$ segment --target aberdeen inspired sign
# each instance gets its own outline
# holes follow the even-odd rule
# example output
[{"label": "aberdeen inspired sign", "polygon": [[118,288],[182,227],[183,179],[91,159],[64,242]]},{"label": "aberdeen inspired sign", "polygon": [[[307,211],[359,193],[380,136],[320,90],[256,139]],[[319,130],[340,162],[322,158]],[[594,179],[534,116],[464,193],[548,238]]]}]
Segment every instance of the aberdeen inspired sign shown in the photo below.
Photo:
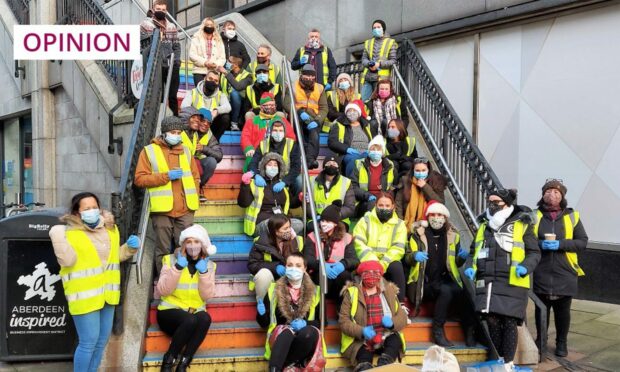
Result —
[{"label": "aberdeen inspired sign", "polygon": [[134,60],[140,57],[140,33],[138,25],[14,25],[14,59],[19,60]]}]

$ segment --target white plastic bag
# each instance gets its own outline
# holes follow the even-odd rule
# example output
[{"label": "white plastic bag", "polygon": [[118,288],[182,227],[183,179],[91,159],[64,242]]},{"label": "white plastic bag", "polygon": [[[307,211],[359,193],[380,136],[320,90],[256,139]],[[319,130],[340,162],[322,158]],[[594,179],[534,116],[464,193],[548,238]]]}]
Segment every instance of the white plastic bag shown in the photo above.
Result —
[{"label": "white plastic bag", "polygon": [[425,351],[423,359],[423,365],[421,371],[424,372],[459,372],[460,368],[456,357],[451,353],[445,350],[444,348],[437,345],[434,345]]}]

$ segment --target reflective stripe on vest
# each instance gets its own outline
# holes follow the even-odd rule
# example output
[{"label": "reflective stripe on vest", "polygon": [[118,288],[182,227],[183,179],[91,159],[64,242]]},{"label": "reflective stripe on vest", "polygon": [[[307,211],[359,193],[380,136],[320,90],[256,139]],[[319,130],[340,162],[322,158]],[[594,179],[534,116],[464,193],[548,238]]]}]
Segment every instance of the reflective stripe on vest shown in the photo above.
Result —
[{"label": "reflective stripe on vest", "polygon": [[[337,92],[339,88],[337,88],[337,90],[331,91],[328,92],[329,95],[331,99],[333,106],[334,107],[336,111],[340,112],[340,106],[341,104],[339,100]],[[361,99],[361,95],[359,93],[355,92],[351,101]]]},{"label": "reflective stripe on vest", "polygon": [[[379,53],[379,58],[382,58],[386,60],[389,58],[389,53],[395,43],[394,39],[389,38],[385,37],[387,38],[383,38],[381,47]],[[364,49],[366,50],[369,60],[374,60],[374,44],[376,39],[373,36],[373,38],[366,40],[364,44]],[[383,68],[379,67],[377,71],[378,76],[382,78],[389,78],[391,72],[390,68]],[[361,78],[360,85],[364,85],[365,77],[369,70],[368,68],[364,68]]]},{"label": "reflective stripe on vest", "polygon": [[[526,276],[521,278],[516,273],[516,268],[525,258],[525,249],[523,240],[523,236],[528,225],[520,221],[515,221],[513,224],[513,246],[511,254],[511,262],[509,274],[509,284],[515,286],[526,288],[531,288],[531,280],[529,272]],[[484,221],[480,226],[477,232],[475,240],[475,248],[472,266],[476,272],[477,270],[477,261],[479,253],[484,243],[484,233],[488,224]]]},{"label": "reflective stripe on vest", "polygon": [[[297,247],[299,252],[303,252],[304,246],[304,241],[303,237],[299,236],[296,236]],[[263,260],[266,262],[271,262],[273,261],[272,257],[270,253],[264,252],[263,255]],[[255,240],[259,239],[257,237]],[[253,288],[250,289],[253,290]]]},{"label": "reflective stripe on vest", "polygon": [[[336,121],[336,125],[338,125],[338,140],[340,143],[344,143],[345,130],[345,126],[339,122]],[[369,126],[365,126],[367,127],[363,128],[365,133],[367,134],[369,141],[372,140],[372,134]]]},{"label": "reflective stripe on vest", "polygon": [[[226,74],[222,74],[220,78],[220,89],[221,91],[227,93],[229,96],[233,89],[232,85],[230,85],[227,78],[226,79]],[[237,82],[239,82],[249,76],[249,72],[246,70],[241,70],[238,75],[234,77]]]},{"label": "reflective stripe on vest", "polygon": [[[269,341],[271,334],[277,325],[276,311],[277,305],[277,296],[275,295],[275,291],[276,283],[272,282],[268,290],[268,296],[270,304],[270,323],[268,327],[266,340],[264,357],[268,360],[270,359],[271,353]],[[316,313],[316,307],[320,301],[320,287],[315,285],[315,293],[312,300],[308,314],[306,318],[309,322],[315,320]]]},{"label": "reflective stripe on vest", "polygon": [[[414,137],[406,137],[407,149],[406,157],[407,156],[411,156],[415,150],[416,140]],[[385,147],[383,148],[387,149],[388,138],[385,138]]]},{"label": "reflective stripe on vest", "polygon": [[[456,247],[460,240],[460,235],[457,233],[455,233],[455,240],[449,243],[448,247],[448,251],[446,263],[446,266],[453,280],[462,288],[463,285],[460,276],[456,262]],[[419,277],[420,264],[421,263],[417,262],[410,270],[408,278],[407,283],[417,282]],[[412,235],[409,241],[409,246],[412,252],[415,252],[419,250],[418,244]]]},{"label": "reflective stripe on vest", "polygon": [[105,304],[118,305],[120,297],[120,236],[116,224],[113,229],[106,229],[110,242],[110,251],[105,268],[99,257],[94,244],[85,231],[81,230],[67,230],[65,234],[67,241],[76,253],[76,263],[70,267],[61,267],[60,273],[63,283],[64,292],[67,299],[70,315],[77,315],[86,314],[103,308]]},{"label": "reflective stripe on vest", "polygon": [[182,144],[189,148],[190,149],[190,153],[193,157],[195,155],[198,141],[198,136],[197,132],[194,132],[191,139],[189,137],[186,131],[182,131],[181,136],[182,140]]},{"label": "reflective stripe on vest", "polygon": [[[570,213],[563,216],[564,229],[565,233],[564,239],[570,240],[573,239],[573,235],[574,227],[578,224],[580,217],[579,212],[575,211]],[[578,263],[578,256],[576,252],[565,252],[567,259],[569,264],[577,274],[579,276],[584,276],[585,273]],[[537,221],[534,227],[534,234],[538,239],[538,231],[541,219],[543,218],[543,214],[540,210],[536,210],[537,216]]]},{"label": "reflective stripe on vest", "polygon": [[[328,64],[328,48],[324,45],[323,50],[321,53],[322,64],[323,80],[320,84],[326,85],[328,82],[329,69]],[[298,57],[300,60],[305,53],[305,47],[301,47],[299,51],[299,55]]]},{"label": "reflective stripe on vest", "polygon": [[[359,299],[359,292],[358,288],[354,286],[350,286],[347,290],[351,301],[351,309],[350,318],[353,323],[356,323],[355,318],[357,312]],[[381,292],[381,298],[382,306],[384,309],[384,315],[389,315],[385,312],[390,312],[389,316],[390,315],[395,314],[400,306],[400,305],[397,299],[395,302],[393,311],[388,305],[387,300],[383,292]],[[341,332],[341,347],[340,352],[343,353],[351,346],[355,339],[351,336],[347,335],[343,332]],[[406,349],[406,343],[404,335],[402,332],[398,332],[403,348],[404,353]]]},{"label": "reflective stripe on vest", "polygon": [[[205,107],[204,102],[203,94],[202,94],[195,88],[191,90],[192,98],[192,106],[198,110]],[[215,109],[219,106],[221,99],[221,91],[218,91],[215,97],[211,98],[211,102],[210,109],[211,111]]]},{"label": "reflective stripe on vest", "polygon": [[[259,109],[260,107],[260,96],[258,101],[256,98],[256,94],[254,89],[252,85],[249,85],[246,89],[246,97],[250,102],[252,104],[252,108],[255,109]],[[274,85],[270,91],[274,96],[275,97],[279,93],[279,89],[280,85],[278,84],[274,84]]]},{"label": "reflective stripe on vest", "polygon": [[[282,154],[280,154],[286,166],[286,169],[290,169],[290,154],[294,145],[295,141],[289,138],[285,138],[285,142]],[[259,147],[263,156],[270,152],[270,139],[266,138],[260,142]]]},{"label": "reflective stripe on vest", "polygon": [[[334,263],[340,262],[345,256],[345,251],[346,247],[352,242],[353,238],[349,233],[345,233],[343,239],[337,241],[333,241],[330,257],[325,257],[325,262]],[[315,245],[315,257],[319,258],[319,252],[314,233],[307,234]]]},{"label": "reflective stripe on vest", "polygon": [[[190,165],[193,158],[188,147],[182,144],[183,150],[183,154],[179,154],[179,164],[183,174],[181,179],[187,206],[189,210],[197,210],[199,206],[199,200],[195,184]],[[172,181],[168,181],[165,185],[148,188],[150,199],[150,212],[168,212],[173,209],[174,199],[172,189]],[[150,144],[144,148],[151,165],[152,173],[167,173],[169,169],[166,159],[160,146],[156,144]]]},{"label": "reflective stripe on vest", "polygon": [[[359,178],[358,183],[361,190],[365,191],[369,191],[369,174],[365,166],[365,159],[357,159],[355,165],[358,170]],[[381,190],[387,192],[392,188],[394,180],[394,168],[392,163],[389,159],[388,161],[391,166],[389,170],[387,176],[387,186],[386,190]],[[382,176],[380,181],[382,184]]]},{"label": "reflective stripe on vest", "polygon": [[[392,246],[400,248],[404,255],[405,247],[405,242],[395,242],[398,231],[401,225],[405,222],[399,219],[397,225],[387,224],[383,224],[379,222],[372,222],[370,216],[376,212],[367,212],[362,219],[358,223],[366,223],[366,232],[365,236],[356,235],[355,237],[365,244],[367,248],[359,252],[356,245],[356,253],[361,262],[369,260],[366,256],[374,254],[378,259],[383,261],[389,265],[388,260],[382,260]],[[386,236],[387,231],[381,231],[383,226],[390,226],[392,229],[389,240],[384,243],[385,245],[379,245],[379,238],[382,236]]]},{"label": "reflective stripe on vest", "polygon": [[[244,233],[251,237],[254,233],[256,228],[256,221],[262,205],[264,194],[264,187],[257,187],[253,179],[250,184],[251,192],[253,196],[253,200],[249,207],[247,207],[244,219]],[[282,190],[285,194],[286,200],[282,213],[286,215],[288,213],[290,200],[289,196],[289,192],[286,187]]]},{"label": "reflective stripe on vest", "polygon": [[313,110],[316,115],[319,111],[319,102],[321,95],[324,91],[324,87],[320,84],[314,84],[313,90],[308,97],[306,92],[303,88],[298,80],[295,84],[295,106],[297,110],[304,109],[309,110],[307,109]]},{"label": "reflective stripe on vest", "polygon": [[[174,291],[170,294],[166,296],[162,296],[157,310],[176,309],[180,309],[193,312],[205,311],[205,303],[200,296],[199,289],[200,274],[197,272],[192,276],[186,266],[181,272],[181,275]],[[163,256],[162,262],[164,266],[173,267],[176,262],[176,258],[174,254]],[[216,271],[216,263],[209,260],[208,269]]]},{"label": "reflective stripe on vest", "polygon": [[[274,84],[276,84],[276,79],[279,74],[280,69],[272,63],[269,64],[269,69],[268,73],[270,81]],[[252,75],[253,82],[257,81],[256,80],[256,67],[258,66],[258,62],[256,61],[252,61],[248,66],[249,70]]]},{"label": "reflective stripe on vest", "polygon": [[[329,192],[326,192],[326,190],[323,186],[316,182],[316,177],[314,177],[312,181],[313,187],[313,196],[316,206],[317,215],[323,212],[326,207],[330,205],[336,200],[340,200],[344,203],[347,191],[349,190],[351,184],[351,180],[344,176],[340,175],[337,182],[331,185]],[[342,220],[342,222],[349,224],[350,220],[347,218]]]}]

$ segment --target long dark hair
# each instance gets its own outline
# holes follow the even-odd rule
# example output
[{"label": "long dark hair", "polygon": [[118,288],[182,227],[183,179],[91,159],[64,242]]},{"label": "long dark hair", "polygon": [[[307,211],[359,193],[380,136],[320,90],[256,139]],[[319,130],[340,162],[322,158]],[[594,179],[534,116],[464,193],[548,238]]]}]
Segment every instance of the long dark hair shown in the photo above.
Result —
[{"label": "long dark hair", "polygon": [[[282,214],[275,214],[269,218],[268,223],[268,231],[270,243],[279,251],[279,247],[277,243],[277,231],[284,225],[288,222],[290,223],[290,219],[286,215]],[[285,260],[293,251],[293,240],[291,240],[282,242],[282,248],[281,253]]]},{"label": "long dark hair", "polygon": [[388,128],[390,123],[394,122],[399,132],[398,141],[402,142],[406,141],[407,135],[408,135],[407,130],[402,120],[398,118],[394,118],[396,119],[392,119],[388,124]]},{"label": "long dark hair", "polygon": [[91,197],[95,199],[98,207],[100,208],[100,203],[99,199],[94,193],[88,192],[82,192],[73,196],[71,200],[70,209],[70,213],[74,215],[79,215],[79,209],[81,200],[87,198]]}]

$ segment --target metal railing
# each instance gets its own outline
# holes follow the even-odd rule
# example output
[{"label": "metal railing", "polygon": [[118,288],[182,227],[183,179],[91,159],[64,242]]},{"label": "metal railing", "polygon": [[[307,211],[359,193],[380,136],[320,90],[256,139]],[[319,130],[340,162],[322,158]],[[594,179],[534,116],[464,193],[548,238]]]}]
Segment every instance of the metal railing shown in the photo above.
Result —
[{"label": "metal railing", "polygon": [[30,0],[7,0],[7,4],[16,18],[18,23],[21,25],[25,25],[29,24],[29,4]]},{"label": "metal railing", "polygon": [[[84,25],[113,25],[112,21],[96,0],[57,0],[57,24]],[[133,61],[127,60],[100,60],[96,61],[103,67],[106,73],[114,85],[119,99],[132,106],[135,101],[132,94],[131,87],[131,69]],[[11,0],[15,2],[20,0]]]},{"label": "metal railing", "polygon": [[[187,32],[174,18],[171,14],[166,11],[167,18],[173,22],[176,26],[184,35],[184,50],[185,56],[184,70],[185,76],[184,83],[186,92],[189,88],[188,78],[189,80],[188,71],[189,53],[188,42],[191,42],[191,36]],[[199,82],[194,82],[195,87]]]}]

